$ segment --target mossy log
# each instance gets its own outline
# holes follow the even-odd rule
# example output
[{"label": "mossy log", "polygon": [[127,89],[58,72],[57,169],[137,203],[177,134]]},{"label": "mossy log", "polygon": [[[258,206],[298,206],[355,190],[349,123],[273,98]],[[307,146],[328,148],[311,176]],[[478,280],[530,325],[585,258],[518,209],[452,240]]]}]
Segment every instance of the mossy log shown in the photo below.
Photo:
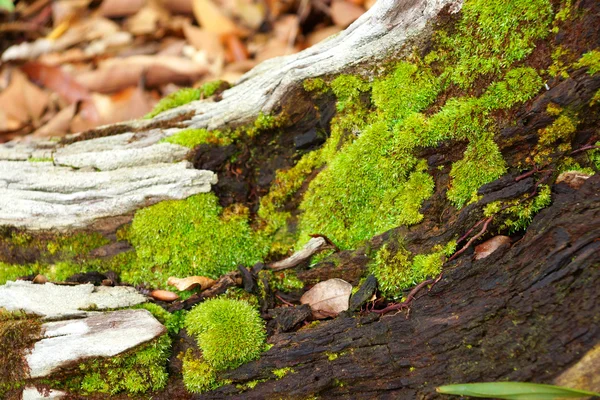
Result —
[{"label": "mossy log", "polygon": [[[553,205],[536,216],[524,237],[509,248],[501,248],[485,259],[474,261],[471,253],[460,257],[447,266],[442,279],[413,303],[409,314],[405,311],[380,317],[375,312],[322,322],[314,327],[293,333],[274,335],[269,341],[275,345],[258,360],[244,365],[225,375],[233,383],[196,398],[217,399],[229,396],[247,399],[305,399],[312,395],[318,398],[349,398],[356,399],[379,398],[402,399],[436,398],[435,387],[450,383],[511,380],[547,383],[554,382],[574,387],[598,384],[598,341],[600,330],[598,326],[600,246],[600,177],[592,177],[577,191],[563,184],[556,186]],[[588,353],[595,353],[594,360],[578,377],[579,381],[561,379],[561,375]],[[286,367],[293,371],[279,380],[271,371]],[[251,390],[244,391],[237,386],[255,380],[260,382]]]},{"label": "mossy log", "polygon": [[[343,33],[301,53],[265,62],[222,93],[160,113],[152,118],[113,125],[50,142],[7,143],[0,150],[0,279],[43,272],[58,281],[76,272],[112,270],[124,282],[143,288],[165,287],[166,276],[205,275],[220,280],[213,288],[165,308],[170,311],[186,309],[247,279],[251,265],[272,266],[306,244],[312,233],[327,242],[328,252],[308,269],[308,260],[298,256],[285,272],[255,269],[264,295],[260,309],[276,332],[267,340],[274,345],[257,360],[213,376],[215,390],[194,396],[198,398],[436,398],[435,386],[459,382],[513,380],[560,384],[599,391],[599,355],[600,178],[599,130],[600,110],[600,5],[597,1],[499,0],[419,0],[407,1],[381,0]],[[368,275],[378,279],[378,301],[328,321],[302,326],[310,310],[300,307],[284,321],[285,308],[280,306],[315,283],[339,277],[358,287]],[[193,341],[182,331],[176,339],[168,386],[151,396],[158,399],[190,398],[181,378],[181,359]],[[435,283],[397,313],[380,314],[421,282]],[[473,246],[496,235],[510,237],[490,256],[475,261]],[[289,270],[297,273],[285,288]]]}]

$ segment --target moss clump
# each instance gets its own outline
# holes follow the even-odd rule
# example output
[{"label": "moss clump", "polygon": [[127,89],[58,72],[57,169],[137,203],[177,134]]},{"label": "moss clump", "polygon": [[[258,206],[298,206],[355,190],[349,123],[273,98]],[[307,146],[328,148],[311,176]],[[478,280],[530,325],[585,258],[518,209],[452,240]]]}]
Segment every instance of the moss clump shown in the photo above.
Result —
[{"label": "moss clump", "polygon": [[199,347],[202,352],[202,357],[196,358],[189,351],[184,358],[183,374],[186,387],[190,391],[199,393],[213,389],[222,384],[217,378],[217,372],[237,367],[258,357],[264,351],[266,335],[264,322],[256,309],[246,302],[222,298],[218,298],[205,301],[194,308],[186,317],[185,324],[188,333],[196,337]]},{"label": "moss clump", "polygon": [[328,92],[330,90],[329,87],[325,81],[321,78],[312,78],[305,80],[303,83],[303,87],[305,91],[309,92],[313,92],[321,94]]},{"label": "moss clump", "polygon": [[264,323],[256,309],[246,302],[219,298],[203,302],[190,311],[186,317],[185,324],[188,333],[195,336],[205,361],[217,370],[231,369],[257,358],[264,349],[266,336]]},{"label": "moss clump", "polygon": [[10,312],[0,307],[0,366],[0,396],[3,397],[10,391],[17,389],[21,386],[29,374],[29,369],[25,358],[28,352],[33,346],[40,336],[42,330],[40,318],[26,314],[22,312]]},{"label": "moss clump", "polygon": [[261,260],[269,250],[268,240],[251,229],[248,223],[248,210],[241,206],[222,209],[213,193],[194,195],[186,200],[174,201],[165,201],[137,212],[132,223],[129,237],[136,250],[135,271],[123,271],[123,279],[133,283],[144,282],[163,286],[168,276],[200,275],[215,278],[234,269],[238,264],[251,265]]},{"label": "moss clump", "polygon": [[171,143],[191,148],[193,148],[201,144],[209,144],[222,146],[230,144],[233,142],[233,138],[218,130],[209,131],[205,129],[185,129],[178,132],[171,136],[162,139],[161,142]]},{"label": "moss clump", "polygon": [[164,335],[130,353],[121,355],[106,359],[99,359],[86,362],[79,365],[80,375],[66,380],[65,385],[70,388],[74,388],[85,393],[105,393],[113,395],[123,392],[132,395],[159,390],[165,387],[168,377],[166,369],[167,361],[170,354],[171,341],[168,335]]},{"label": "moss clump", "polygon": [[183,364],[183,381],[187,390],[193,393],[201,393],[215,389],[222,385],[218,379],[215,369],[201,358],[195,357],[192,351],[189,348],[182,360]]},{"label": "moss clump", "polygon": [[54,161],[52,157],[31,157],[26,161],[33,162],[52,162]]},{"label": "moss clump", "polygon": [[484,184],[495,180],[506,172],[506,164],[496,144],[490,135],[485,135],[471,141],[465,151],[463,159],[453,164],[450,174],[452,180],[451,187],[447,193],[447,197],[456,205],[460,207],[468,201],[473,199],[476,201],[477,190]]},{"label": "moss clump", "polygon": [[529,225],[536,214],[551,203],[551,191],[549,186],[545,185],[541,185],[538,190],[538,194],[532,198],[518,199],[512,200],[508,203],[498,202],[489,203],[484,209],[484,215],[487,217],[494,215],[498,215],[501,222],[499,227],[499,231],[507,230],[512,233],[526,229]]},{"label": "moss clump", "polygon": [[295,291],[303,289],[305,285],[297,276],[295,270],[283,270],[281,271],[273,271],[270,282],[274,289],[284,292],[288,292]]},{"label": "moss clump", "polygon": [[210,97],[218,91],[227,89],[230,85],[226,82],[221,80],[216,80],[214,81],[206,82],[198,88],[183,88],[161,99],[155,106],[153,110],[144,117],[146,119],[150,119],[163,112],[194,101]]},{"label": "moss clump", "polygon": [[552,6],[549,0],[514,0],[509,2],[502,0],[473,0],[465,3],[462,9],[462,17],[454,34],[450,35],[442,31],[437,34],[441,47],[432,58],[438,58],[448,65],[454,65],[445,71],[450,81],[466,89],[480,76],[496,74],[516,61],[521,60],[531,53],[535,46],[535,41],[546,36],[549,31],[548,26],[552,19]]},{"label": "moss clump", "polygon": [[200,89],[190,88],[183,88],[170,94],[159,101],[155,106],[153,110],[144,117],[146,119],[150,119],[163,112],[168,110],[191,102],[197,100],[201,98],[202,93]]},{"label": "moss clump", "polygon": [[287,375],[287,374],[295,372],[294,371],[294,369],[290,367],[285,367],[283,368],[275,369],[271,372],[278,378],[276,379],[281,379]]},{"label": "moss clump", "polygon": [[596,49],[585,53],[575,65],[576,68],[588,67],[588,75],[594,75],[600,71],[600,49]]},{"label": "moss clump", "polygon": [[397,243],[384,245],[376,254],[375,261],[371,266],[370,271],[378,280],[378,286],[380,291],[383,296],[389,299],[399,299],[402,295],[402,290],[406,289],[424,280],[432,277],[440,273],[445,259],[455,251],[456,244],[453,240],[444,247],[438,245],[433,248],[431,253],[425,254],[413,255],[410,251],[406,249],[401,238]]}]

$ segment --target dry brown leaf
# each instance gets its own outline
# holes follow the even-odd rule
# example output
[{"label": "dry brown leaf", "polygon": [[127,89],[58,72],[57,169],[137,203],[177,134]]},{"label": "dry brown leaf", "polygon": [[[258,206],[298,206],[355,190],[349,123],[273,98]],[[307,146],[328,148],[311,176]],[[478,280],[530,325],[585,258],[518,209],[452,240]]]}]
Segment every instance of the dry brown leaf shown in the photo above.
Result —
[{"label": "dry brown leaf", "polygon": [[301,297],[300,302],[303,304],[309,304],[315,318],[320,319],[337,316],[341,312],[347,310],[352,289],[352,285],[344,280],[338,278],[334,278],[318,283]]},{"label": "dry brown leaf", "polygon": [[231,9],[234,15],[242,20],[243,24],[253,30],[257,30],[263,23],[266,15],[266,11],[263,3],[246,0],[234,0]]},{"label": "dry brown leaf", "polygon": [[237,62],[247,60],[249,57],[248,51],[244,43],[240,40],[238,36],[231,34],[227,34],[223,36],[223,40],[227,48],[227,55],[226,60],[229,62]]},{"label": "dry brown leaf", "polygon": [[155,33],[157,29],[159,20],[160,20],[161,16],[158,10],[150,6],[146,6],[133,16],[127,19],[125,25],[128,31],[135,35],[145,35]]},{"label": "dry brown leaf", "polygon": [[186,40],[198,50],[204,50],[207,54],[209,58],[214,58],[224,53],[224,49],[218,34],[187,24],[186,23],[183,30]]},{"label": "dry brown leaf", "polygon": [[106,125],[129,120],[139,118],[151,111],[153,102],[149,99],[149,95],[140,88],[134,87],[130,87],[110,96],[94,93],[91,97],[91,102],[99,115],[98,119],[91,118],[84,112],[85,108],[81,107],[78,115],[73,118],[71,125],[71,131],[75,132],[87,130],[102,125]]},{"label": "dry brown leaf", "polygon": [[295,15],[285,15],[280,18],[274,23],[273,32],[273,37],[279,41],[287,43],[291,46],[293,45],[299,32],[300,27],[300,23],[299,18]]},{"label": "dry brown leaf", "polygon": [[176,300],[180,297],[175,293],[165,290],[153,290],[150,294],[150,296],[157,300],[163,301],[166,302],[171,302]]},{"label": "dry brown leaf", "polygon": [[38,62],[29,62],[21,68],[31,80],[57,93],[71,104],[79,100],[90,98],[89,90],[80,84],[69,74],[59,67],[48,65]]},{"label": "dry brown leaf", "polygon": [[0,130],[11,130],[19,127],[30,121],[36,121],[41,117],[49,102],[49,95],[44,91],[31,83],[21,71],[14,69],[12,73],[11,81],[8,87],[0,93],[0,122],[4,121],[4,126],[0,126]]},{"label": "dry brown leaf", "polygon": [[508,245],[511,243],[511,239],[508,236],[498,235],[482,243],[475,247],[475,259],[477,260],[482,259],[487,257],[497,250],[500,247],[504,245]]},{"label": "dry brown leaf", "polygon": [[129,0],[125,1],[121,0],[104,0],[98,10],[98,13],[103,16],[109,18],[129,16],[136,13],[146,4],[147,0]]},{"label": "dry brown leaf", "polygon": [[[161,5],[171,12],[175,13],[184,14],[193,14],[193,9],[192,0],[161,0]],[[123,1],[119,0],[117,1]]]},{"label": "dry brown leaf", "polygon": [[334,0],[331,6],[331,16],[334,23],[338,26],[345,28],[353,22],[366,11],[361,7],[343,0]]},{"label": "dry brown leaf", "polygon": [[76,80],[89,90],[102,93],[108,93],[113,92],[137,85],[144,73],[148,86],[156,86],[170,82],[189,85],[200,78],[207,70],[207,65],[201,65],[183,57],[155,56],[148,56],[142,55],[123,58],[114,58],[102,62],[97,70],[84,72],[77,75]]},{"label": "dry brown leaf", "polygon": [[179,291],[191,290],[200,287],[201,291],[211,287],[215,284],[216,281],[210,278],[199,276],[190,276],[192,277],[181,278],[173,277],[169,277],[167,283],[168,285],[176,287]]},{"label": "dry brown leaf", "polygon": [[572,188],[578,190],[585,182],[591,175],[577,171],[565,171],[560,174],[557,178],[555,182],[557,184],[563,182],[568,185]]},{"label": "dry brown leaf", "polygon": [[74,103],[64,108],[55,115],[45,124],[35,131],[31,136],[36,137],[61,137],[72,132],[70,128],[77,109],[77,104]]},{"label": "dry brown leaf", "polygon": [[218,34],[234,33],[238,30],[234,22],[223,13],[221,9],[210,0],[193,0],[193,12],[197,22],[205,30]]}]

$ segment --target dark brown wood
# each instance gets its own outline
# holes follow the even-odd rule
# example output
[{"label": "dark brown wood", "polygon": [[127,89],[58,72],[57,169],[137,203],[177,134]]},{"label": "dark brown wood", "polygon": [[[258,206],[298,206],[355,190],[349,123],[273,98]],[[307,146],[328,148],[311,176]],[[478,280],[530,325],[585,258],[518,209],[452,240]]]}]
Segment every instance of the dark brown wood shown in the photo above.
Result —
[{"label": "dark brown wood", "polygon": [[[600,340],[597,311],[600,306],[600,176],[587,179],[579,191],[562,184],[554,186],[553,204],[536,216],[523,238],[507,250],[497,252],[484,259],[475,261],[466,251],[446,269],[443,277],[428,294],[413,301],[409,319],[404,312],[382,316],[367,311],[357,318],[339,318],[293,333],[275,335],[269,340],[275,346],[257,360],[223,375],[233,383],[196,399],[217,399],[226,397],[250,399],[286,398],[306,398],[315,394],[320,398],[393,399],[440,398],[435,392],[436,386],[448,383],[503,380],[549,382],[570,365],[578,360]],[[244,392],[235,385],[267,378],[250,391]],[[275,379],[272,370],[289,366],[294,370],[279,380]]]}]

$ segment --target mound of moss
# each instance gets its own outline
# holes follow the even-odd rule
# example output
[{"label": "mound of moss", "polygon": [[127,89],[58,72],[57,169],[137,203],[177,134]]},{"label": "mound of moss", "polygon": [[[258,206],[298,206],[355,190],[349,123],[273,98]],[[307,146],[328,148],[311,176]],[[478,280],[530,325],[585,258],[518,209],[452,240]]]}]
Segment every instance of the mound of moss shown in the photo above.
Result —
[{"label": "mound of moss", "polygon": [[265,349],[266,332],[264,322],[255,308],[245,301],[222,298],[216,298],[201,303],[188,313],[185,320],[185,326],[189,334],[194,336],[202,353],[202,358],[193,357],[189,352],[184,359],[184,382],[189,391],[201,392],[214,388],[217,383],[216,372],[234,368],[257,358]]}]

